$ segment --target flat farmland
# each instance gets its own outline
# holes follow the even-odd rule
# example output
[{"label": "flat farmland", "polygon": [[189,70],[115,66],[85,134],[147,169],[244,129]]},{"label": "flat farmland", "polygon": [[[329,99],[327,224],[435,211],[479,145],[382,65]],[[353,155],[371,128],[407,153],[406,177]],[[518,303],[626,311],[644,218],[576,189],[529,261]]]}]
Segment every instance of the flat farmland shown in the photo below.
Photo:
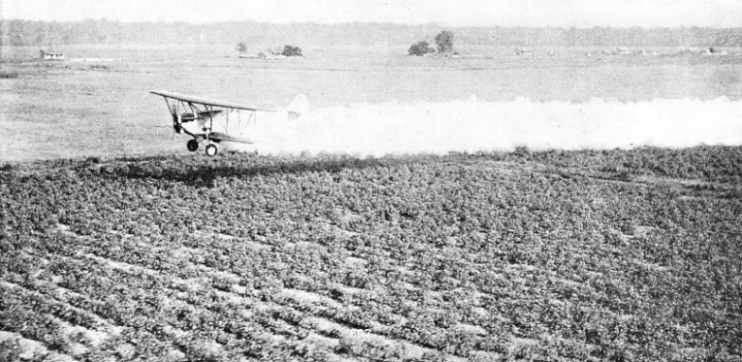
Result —
[{"label": "flat farmland", "polygon": [[680,150],[643,148],[631,151],[527,152],[495,154],[369,158],[365,159],[328,155],[310,158],[252,156],[244,154],[145,157],[102,161],[95,159],[6,166],[0,173],[0,322],[3,357],[69,360],[417,360],[480,361],[521,359],[567,361],[640,360],[739,360],[742,316],[741,170],[742,150],[738,147],[700,147]]},{"label": "flat farmland", "polygon": [[[183,139],[173,138],[163,100],[148,93],[150,89],[167,89],[267,107],[286,106],[298,93],[307,95],[314,109],[338,105],[373,104],[395,101],[405,104],[419,102],[434,103],[475,96],[482,101],[508,101],[522,96],[539,101],[583,102],[595,98],[628,102],[657,99],[711,99],[724,96],[734,100],[742,99],[742,55],[733,48],[727,56],[675,55],[678,49],[657,49],[658,56],[634,56],[604,55],[597,49],[549,49],[556,54],[548,57],[547,50],[539,50],[530,55],[516,57],[511,49],[487,48],[462,49],[461,58],[408,57],[404,48],[329,48],[305,49],[306,58],[275,61],[238,58],[232,45],[218,47],[124,48],[71,48],[66,50],[67,62],[29,62],[38,50],[34,48],[3,48],[2,72],[17,74],[16,78],[0,80],[0,98],[3,108],[0,118],[0,160],[9,161],[66,157],[148,155],[183,149]],[[103,59],[95,62],[73,61],[91,58]]]},{"label": "flat farmland", "polygon": [[135,361],[507,361],[738,361],[742,360],[742,147],[713,145],[674,149],[653,147],[534,151],[522,145],[511,152],[450,152],[442,155],[393,153],[379,158],[326,153],[270,155],[222,152],[213,158],[183,150],[183,138],[172,137],[164,102],[147,91],[167,89],[269,107],[288,104],[298,92],[307,95],[315,109],[370,104],[439,104],[475,96],[483,102],[510,101],[523,96],[538,102],[565,101],[579,106],[593,97],[627,103],[666,99],[731,99],[713,104],[720,118],[742,98],[742,56],[732,48],[727,56],[677,55],[675,49],[656,49],[658,56],[602,55],[599,49],[545,49],[517,58],[510,49],[481,48],[461,49],[462,58],[407,57],[405,48],[305,48],[305,58],[276,61],[237,58],[231,45],[220,47],[73,47],[65,50],[67,62],[30,61],[37,49],[4,47],[0,97],[0,360]]}]

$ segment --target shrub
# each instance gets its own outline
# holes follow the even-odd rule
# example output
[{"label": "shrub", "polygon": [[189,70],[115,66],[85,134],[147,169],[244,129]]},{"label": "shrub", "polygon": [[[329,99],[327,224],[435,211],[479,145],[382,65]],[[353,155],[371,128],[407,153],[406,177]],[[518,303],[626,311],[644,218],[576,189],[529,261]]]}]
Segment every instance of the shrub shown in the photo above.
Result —
[{"label": "shrub", "polygon": [[449,52],[453,50],[454,33],[450,31],[443,31],[435,37],[435,41],[437,45],[439,53]]},{"label": "shrub", "polygon": [[18,78],[19,74],[16,72],[14,72],[0,71],[0,79],[13,79]]},{"label": "shrub", "polygon": [[428,53],[434,53],[436,49],[430,48],[428,43],[424,41],[421,41],[416,44],[411,45],[409,49],[408,50],[408,55],[422,56]]},{"label": "shrub", "polygon": [[302,53],[302,49],[299,47],[297,47],[289,45],[285,45],[282,55],[289,57],[294,56],[303,56]]}]

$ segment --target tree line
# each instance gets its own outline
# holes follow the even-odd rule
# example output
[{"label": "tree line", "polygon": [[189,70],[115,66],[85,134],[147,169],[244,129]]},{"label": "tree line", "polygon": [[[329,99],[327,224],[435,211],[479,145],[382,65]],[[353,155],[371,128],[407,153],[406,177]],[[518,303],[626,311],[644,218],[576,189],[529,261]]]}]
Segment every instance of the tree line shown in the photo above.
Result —
[{"label": "tree line", "polygon": [[82,44],[102,44],[109,45],[132,44],[219,44],[245,42],[256,44],[284,43],[289,42],[312,46],[350,45],[355,46],[409,46],[410,42],[422,39],[432,40],[435,35],[447,30],[455,33],[457,44],[484,46],[586,46],[609,47],[627,46],[736,47],[742,46],[742,28],[714,28],[692,27],[664,28],[612,28],[604,27],[582,28],[562,28],[546,27],[536,28],[514,27],[462,27],[444,28],[436,24],[412,25],[369,23],[317,24],[312,22],[281,24],[262,23],[251,21],[204,24],[194,24],[178,22],[151,22],[131,23],[103,20],[89,20],[74,22],[49,22],[18,20],[0,20],[0,44],[15,46],[48,46]]}]

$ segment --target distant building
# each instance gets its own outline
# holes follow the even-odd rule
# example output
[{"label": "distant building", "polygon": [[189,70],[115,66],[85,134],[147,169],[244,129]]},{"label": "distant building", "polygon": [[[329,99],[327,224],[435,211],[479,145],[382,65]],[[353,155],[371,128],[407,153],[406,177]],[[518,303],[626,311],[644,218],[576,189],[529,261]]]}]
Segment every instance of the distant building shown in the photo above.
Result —
[{"label": "distant building", "polygon": [[518,47],[519,48],[515,48],[515,55],[519,56],[522,55],[526,55],[531,53],[531,49],[530,48],[526,48]]},{"label": "distant building", "polygon": [[63,53],[48,53],[43,50],[40,50],[40,59],[47,60],[56,60],[61,61],[65,60],[65,57]]},{"label": "distant building", "polygon": [[632,55],[633,53],[630,48],[624,47],[618,47],[617,46],[616,51],[619,55]]}]

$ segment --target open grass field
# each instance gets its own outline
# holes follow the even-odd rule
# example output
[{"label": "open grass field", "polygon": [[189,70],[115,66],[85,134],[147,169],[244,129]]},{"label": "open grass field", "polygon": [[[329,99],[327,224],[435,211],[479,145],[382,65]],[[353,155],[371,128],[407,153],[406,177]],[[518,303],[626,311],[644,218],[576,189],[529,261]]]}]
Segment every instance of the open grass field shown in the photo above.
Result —
[{"label": "open grass field", "polygon": [[[416,58],[404,56],[406,49],[305,49],[306,58],[275,62],[235,58],[233,46],[206,48],[69,48],[65,63],[28,61],[38,49],[3,49],[0,124],[0,361],[33,360],[92,361],[285,361],[488,361],[511,360],[562,361],[742,361],[742,147],[713,145],[676,149],[643,147],[627,150],[532,151],[522,146],[511,152],[422,154],[363,157],[330,153],[271,155],[223,152],[212,158],[184,151],[184,138],[171,138],[168,117],[162,100],[147,93],[151,89],[168,89],[266,106],[286,105],[298,93],[307,94],[316,110],[345,104],[436,103],[476,96],[486,103],[525,97],[540,101],[583,102],[595,97],[623,102],[727,97],[722,113],[742,98],[742,54],[731,49],[728,56],[670,55],[674,50],[658,49],[659,56],[606,56],[593,49],[554,49],[555,55],[535,54],[517,58],[510,49],[464,49],[462,58]],[[105,61],[85,62],[73,58],[111,58]]]},{"label": "open grass field", "polygon": [[[314,109],[349,104],[382,103],[396,100],[403,104],[417,102],[439,102],[476,96],[480,101],[498,101],[526,97],[538,101],[582,102],[594,98],[627,102],[661,99],[712,99],[723,96],[735,100],[742,99],[742,53],[732,48],[727,56],[673,55],[678,49],[657,49],[658,56],[612,56],[601,54],[598,49],[553,49],[555,56],[547,56],[544,49],[530,55],[517,57],[511,48],[481,48],[461,49],[462,58],[407,57],[405,48],[331,48],[305,49],[305,58],[282,61],[266,61],[238,58],[232,44],[219,47],[125,48],[71,48],[65,50],[68,62],[29,62],[39,51],[34,48],[3,48],[2,72],[17,74],[16,78],[0,79],[0,101],[3,109],[0,115],[0,162],[61,157],[153,155],[183,149],[184,139],[172,136],[171,128],[152,128],[156,126],[168,126],[169,118],[163,100],[148,93],[150,89],[167,89],[267,107],[286,106],[298,93],[306,94]],[[113,61],[95,62],[73,61],[77,58],[101,58]]]}]

